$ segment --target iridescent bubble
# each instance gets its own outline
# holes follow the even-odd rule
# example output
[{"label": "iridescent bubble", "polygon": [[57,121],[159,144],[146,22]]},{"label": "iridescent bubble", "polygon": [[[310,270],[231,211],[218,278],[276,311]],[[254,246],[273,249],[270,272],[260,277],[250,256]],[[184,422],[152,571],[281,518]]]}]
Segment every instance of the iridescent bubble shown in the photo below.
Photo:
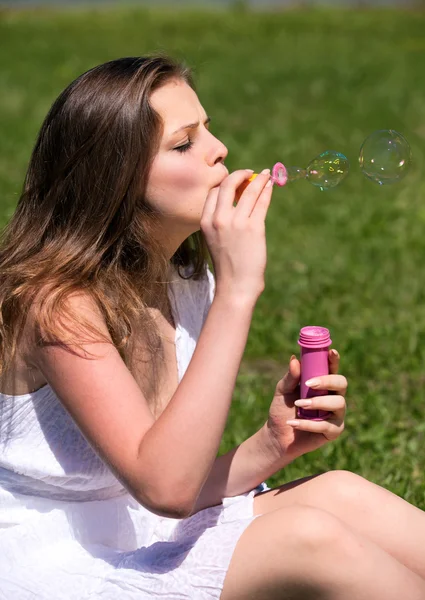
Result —
[{"label": "iridescent bubble", "polygon": [[307,168],[307,173],[306,178],[309,182],[318,187],[323,191],[337,186],[349,173],[349,162],[346,156],[341,153],[336,151],[329,150],[320,154],[310,162]]},{"label": "iridescent bubble", "polygon": [[362,173],[369,179],[376,182],[381,185],[395,183],[401,180],[407,173],[410,167],[412,158],[411,149],[409,144],[403,135],[394,130],[378,130],[366,138],[360,149],[359,162]]},{"label": "iridescent bubble", "polygon": [[305,179],[307,176],[307,170],[303,168],[293,166],[287,168],[288,180],[290,182],[295,181],[301,179]]}]

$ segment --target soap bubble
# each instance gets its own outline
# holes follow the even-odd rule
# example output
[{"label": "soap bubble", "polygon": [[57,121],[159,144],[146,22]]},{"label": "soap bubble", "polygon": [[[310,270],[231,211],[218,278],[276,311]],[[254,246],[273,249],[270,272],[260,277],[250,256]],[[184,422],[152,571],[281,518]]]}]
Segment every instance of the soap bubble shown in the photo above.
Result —
[{"label": "soap bubble", "polygon": [[[379,130],[371,134],[363,143],[360,150],[359,161],[361,170],[366,177],[382,185],[395,183],[403,178],[409,170],[412,158],[410,146],[406,139],[401,134],[394,130]],[[286,166],[279,162],[274,165],[272,172],[272,181],[282,187],[287,183],[305,179],[323,191],[335,187],[348,175],[350,166],[347,157],[342,153],[332,150],[327,150],[313,159],[306,168],[294,166]]]},{"label": "soap bubble", "polygon": [[323,191],[335,187],[348,175],[349,169],[349,162],[346,156],[339,152],[329,150],[322,153],[312,160],[306,168],[292,166],[286,167],[281,163],[276,163],[273,168],[272,175],[273,182],[281,186],[289,182],[305,179]]},{"label": "soap bubble", "polygon": [[410,146],[403,135],[394,130],[378,130],[368,136],[361,146],[359,158],[360,169],[367,178],[381,185],[395,183],[401,180],[407,173],[410,167],[412,158]]},{"label": "soap bubble", "polygon": [[303,168],[292,166],[294,167],[288,167],[287,169],[288,177],[288,181],[290,182],[295,181],[301,179],[305,179],[307,176],[307,170]]},{"label": "soap bubble", "polygon": [[311,161],[307,167],[307,173],[306,178],[309,182],[318,187],[323,191],[335,187],[348,175],[349,169],[349,162],[346,156],[339,152],[331,150],[327,150],[319,155]]}]

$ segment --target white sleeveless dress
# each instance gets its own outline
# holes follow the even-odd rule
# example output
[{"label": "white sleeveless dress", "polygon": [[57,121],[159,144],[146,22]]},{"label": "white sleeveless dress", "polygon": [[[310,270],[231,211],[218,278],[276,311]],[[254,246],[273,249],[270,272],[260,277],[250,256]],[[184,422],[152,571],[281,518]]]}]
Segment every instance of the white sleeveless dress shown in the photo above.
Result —
[{"label": "white sleeveless dress", "polygon": [[[240,496],[224,499],[222,505],[203,510],[189,518],[181,520],[160,517],[147,510],[132,498],[88,444],[50,387],[46,385],[36,392],[18,396],[0,395],[0,600],[149,600],[156,597],[165,600],[210,600],[219,598],[228,566],[238,539],[253,519],[253,497],[259,489]],[[170,285],[170,298],[176,325],[176,351],[180,381],[189,363],[214,293],[213,276],[208,272],[208,277],[198,281],[177,279]]]}]

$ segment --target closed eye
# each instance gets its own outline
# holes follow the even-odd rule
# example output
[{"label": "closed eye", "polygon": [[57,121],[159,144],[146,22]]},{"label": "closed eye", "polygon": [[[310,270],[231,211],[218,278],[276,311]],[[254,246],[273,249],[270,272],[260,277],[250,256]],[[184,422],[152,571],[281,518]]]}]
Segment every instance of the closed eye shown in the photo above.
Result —
[{"label": "closed eye", "polygon": [[[182,153],[187,152],[193,145],[193,141],[189,138],[187,142],[186,143],[181,145],[174,148],[172,149]],[[189,129],[196,130],[199,126],[199,122],[195,123],[193,123],[182,127],[180,130],[182,129]],[[204,122],[203,124],[205,128],[209,130],[209,125],[211,121],[211,117],[207,117]],[[179,130],[177,130],[177,131],[173,133],[177,133]]]},{"label": "closed eye", "polygon": [[193,141],[189,139],[188,142],[182,145],[176,147],[173,149],[181,153],[187,152],[193,145]]}]

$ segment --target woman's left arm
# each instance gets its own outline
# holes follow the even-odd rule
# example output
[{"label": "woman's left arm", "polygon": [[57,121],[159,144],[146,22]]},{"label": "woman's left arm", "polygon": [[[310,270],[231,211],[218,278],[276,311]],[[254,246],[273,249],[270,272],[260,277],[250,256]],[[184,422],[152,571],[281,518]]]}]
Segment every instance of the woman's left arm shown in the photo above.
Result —
[{"label": "woman's left arm", "polygon": [[[216,459],[196,504],[194,512],[221,503],[223,498],[239,495],[253,489],[265,480],[283,468],[299,456],[314,450],[339,437],[343,431],[346,406],[344,397],[347,387],[347,382],[344,376],[337,374],[339,363],[339,354],[335,351],[329,351],[329,375],[315,378],[312,388],[329,390],[333,395],[319,396],[311,399],[311,404],[307,407],[299,397],[300,362],[294,357],[290,359],[288,373],[279,381],[270,407],[268,420],[257,432],[237,447]],[[326,410],[332,413],[331,417],[325,421],[315,421],[296,418],[296,405],[304,408]]]}]

